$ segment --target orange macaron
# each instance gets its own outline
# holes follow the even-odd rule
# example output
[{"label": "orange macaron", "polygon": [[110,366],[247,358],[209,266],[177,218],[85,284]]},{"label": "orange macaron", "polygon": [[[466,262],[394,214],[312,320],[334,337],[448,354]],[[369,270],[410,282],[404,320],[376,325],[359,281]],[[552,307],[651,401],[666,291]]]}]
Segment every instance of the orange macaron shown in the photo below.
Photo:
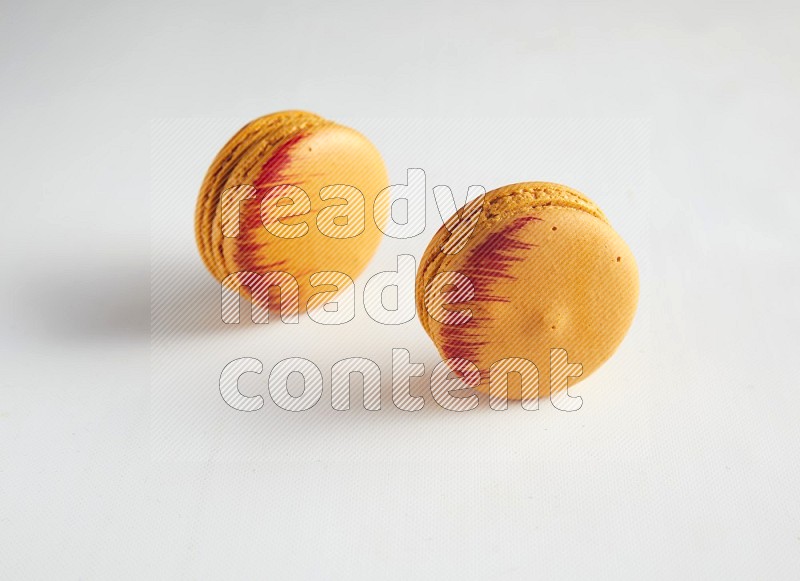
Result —
[{"label": "orange macaron", "polygon": [[254,292],[258,278],[270,273],[285,273],[297,281],[295,303],[298,313],[318,306],[312,297],[326,290],[332,296],[364,270],[382,239],[381,229],[388,217],[388,196],[377,195],[389,185],[386,168],[380,154],[368,139],[353,129],[304,111],[286,111],[255,119],[239,130],[222,148],[212,163],[201,186],[196,206],[195,225],[196,241],[201,257],[211,274],[233,290],[241,288],[254,303],[264,303],[270,300],[267,292]]},{"label": "orange macaron", "polygon": [[[470,360],[481,374],[478,390],[489,393],[491,366],[514,357],[532,362],[539,371],[539,396],[549,392],[547,379],[553,350],[565,350],[570,363],[579,363],[583,372],[571,382],[584,379],[610,358],[625,337],[636,312],[639,289],[638,270],[631,250],[610,224],[603,212],[586,196],[569,187],[551,183],[529,182],[500,187],[471,202],[438,231],[428,246],[418,270],[416,300],[422,324],[445,360],[454,358]],[[522,400],[521,382],[508,381],[508,398]],[[458,229],[466,212],[476,213],[473,229]]]}]

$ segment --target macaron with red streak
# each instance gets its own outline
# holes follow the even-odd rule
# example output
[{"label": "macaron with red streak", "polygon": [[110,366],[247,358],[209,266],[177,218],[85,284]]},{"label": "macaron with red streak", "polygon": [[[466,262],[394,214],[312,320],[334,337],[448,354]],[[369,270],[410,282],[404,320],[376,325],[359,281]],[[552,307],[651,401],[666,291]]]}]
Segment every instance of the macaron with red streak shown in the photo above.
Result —
[{"label": "macaron with red streak", "polygon": [[[420,320],[444,359],[467,359],[481,372],[478,390],[488,394],[493,364],[497,373],[504,370],[502,362],[517,359],[532,362],[538,370],[538,396],[549,394],[548,373],[552,348],[565,350],[570,363],[580,363],[583,373],[569,380],[570,385],[589,376],[614,354],[632,323],[638,304],[639,280],[635,258],[624,240],[616,233],[601,210],[589,198],[574,189],[554,183],[528,182],[500,187],[471,202],[438,231],[427,248],[418,270],[416,299]],[[521,380],[507,379],[508,398],[526,399]]]},{"label": "macaron with red streak", "polygon": [[255,304],[277,304],[269,296],[267,286],[254,283],[270,273],[286,273],[298,281],[297,292],[282,288],[281,301],[289,296],[289,308],[299,312],[322,305],[362,272],[372,257],[382,238],[381,228],[388,219],[388,196],[377,195],[389,185],[385,165],[378,151],[368,139],[353,129],[304,111],[285,111],[258,118],[241,128],[224,146],[211,164],[199,192],[195,218],[196,243],[204,263],[212,275],[231,289],[244,288],[245,293]]}]

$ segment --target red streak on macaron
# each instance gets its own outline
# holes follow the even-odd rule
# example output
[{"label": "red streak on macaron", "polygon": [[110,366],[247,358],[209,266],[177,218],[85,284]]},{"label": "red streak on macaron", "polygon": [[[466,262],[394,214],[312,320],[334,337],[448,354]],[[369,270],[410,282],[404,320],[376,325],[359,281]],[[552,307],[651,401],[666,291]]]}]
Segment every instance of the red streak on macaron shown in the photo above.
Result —
[{"label": "red streak on macaron", "polygon": [[257,195],[243,203],[239,240],[234,253],[234,262],[239,269],[259,273],[280,270],[285,264],[285,260],[270,261],[263,254],[264,246],[263,241],[256,236],[255,231],[264,227],[261,218],[261,205],[266,196],[281,196],[279,185],[294,185],[293,182],[299,181],[303,176],[289,174],[287,170],[292,162],[297,160],[296,150],[299,143],[306,135],[298,133],[283,144],[265,161],[258,176],[251,185],[256,188]]},{"label": "red streak on macaron", "polygon": [[[542,220],[534,216],[522,216],[501,230],[488,234],[485,240],[471,250],[461,273],[469,278],[475,290],[474,300],[491,303],[508,303],[510,299],[491,292],[498,280],[516,280],[509,272],[512,265],[525,259],[528,252],[537,245],[519,239],[518,234],[528,223]],[[459,357],[477,363],[481,349],[489,343],[484,338],[486,331],[493,326],[494,321],[486,317],[475,317],[473,308],[473,317],[462,325],[442,325],[441,330],[442,350],[447,358]],[[488,370],[481,370],[482,377],[488,377]]]}]

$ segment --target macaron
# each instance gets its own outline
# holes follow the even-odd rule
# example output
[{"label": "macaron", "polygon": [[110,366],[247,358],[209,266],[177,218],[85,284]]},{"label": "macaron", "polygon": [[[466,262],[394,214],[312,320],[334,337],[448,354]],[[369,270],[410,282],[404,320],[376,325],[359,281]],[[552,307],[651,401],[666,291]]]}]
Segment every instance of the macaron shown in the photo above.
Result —
[{"label": "macaron", "polygon": [[[565,349],[569,363],[582,366],[582,374],[569,380],[569,386],[588,377],[613,355],[631,326],[637,307],[639,288],[638,270],[633,254],[595,203],[575,189],[554,183],[528,182],[500,187],[469,203],[436,233],[421,260],[416,283],[416,301],[421,323],[444,359],[467,359],[480,371],[479,391],[489,393],[491,365],[509,358],[521,358],[534,364],[538,370],[538,396],[548,394],[551,350]],[[523,399],[522,381],[508,380],[508,399]]]},{"label": "macaron", "polygon": [[[382,239],[381,227],[387,222],[390,197],[377,195],[389,185],[386,167],[378,151],[368,139],[353,129],[304,111],[285,111],[258,118],[241,128],[221,149],[209,167],[198,196],[195,217],[196,242],[204,264],[213,276],[232,289],[243,288],[244,294],[254,302],[266,304],[270,300],[266,292],[253,292],[255,280],[271,273],[286,273],[297,281],[296,312],[315,307],[308,300],[322,291],[338,292],[363,271]],[[286,291],[282,288],[282,301]]]}]

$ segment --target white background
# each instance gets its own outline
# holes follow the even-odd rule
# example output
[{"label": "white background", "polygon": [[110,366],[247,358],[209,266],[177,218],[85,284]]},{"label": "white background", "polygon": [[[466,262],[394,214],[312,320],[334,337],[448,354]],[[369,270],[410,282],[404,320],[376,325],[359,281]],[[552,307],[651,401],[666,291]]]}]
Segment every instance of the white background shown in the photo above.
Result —
[{"label": "white background", "polygon": [[[3,275],[2,366],[0,415],[0,575],[4,578],[643,578],[797,578],[800,573],[800,390],[792,369],[798,346],[797,136],[800,132],[799,9],[791,3],[633,3],[468,5],[278,4],[175,5],[155,3],[4,5],[0,33]],[[406,166],[425,167],[430,187],[444,182],[462,196],[467,186],[537,179],[563,181],[593,196],[632,247],[644,270],[642,306],[631,333],[614,359],[578,388],[585,408],[567,415],[545,405],[537,412],[443,412],[430,402],[419,415],[358,410],[297,415],[221,415],[216,387],[201,366],[217,369],[223,344],[238,356],[252,353],[271,367],[270,346],[284,329],[247,327],[242,334],[184,325],[170,347],[199,358],[193,375],[176,378],[177,402],[193,414],[174,413],[175,436],[206,430],[192,446],[164,431],[150,366],[167,347],[149,337],[151,256],[174,256],[197,305],[211,286],[194,255],[180,250],[192,214],[175,216],[174,246],[156,246],[159,218],[150,214],[154,166],[173,158],[179,176],[173,207],[191,208],[205,168],[218,147],[242,121],[287,107],[307,109],[365,130],[387,157],[393,182],[403,181]],[[385,362],[390,346],[405,346],[429,367],[436,355],[417,326],[409,324],[383,335],[355,337],[339,349]],[[341,339],[306,322],[298,332],[319,335],[320,368],[328,370],[326,346]],[[474,140],[464,133],[465,120],[500,117],[496,131],[476,122]],[[180,125],[203,128],[195,139],[150,129]],[[395,252],[385,244],[369,269],[388,268]],[[169,143],[187,143],[185,154],[157,155]],[[606,139],[586,127],[606,123]],[[257,376],[247,388],[267,395]]]}]

